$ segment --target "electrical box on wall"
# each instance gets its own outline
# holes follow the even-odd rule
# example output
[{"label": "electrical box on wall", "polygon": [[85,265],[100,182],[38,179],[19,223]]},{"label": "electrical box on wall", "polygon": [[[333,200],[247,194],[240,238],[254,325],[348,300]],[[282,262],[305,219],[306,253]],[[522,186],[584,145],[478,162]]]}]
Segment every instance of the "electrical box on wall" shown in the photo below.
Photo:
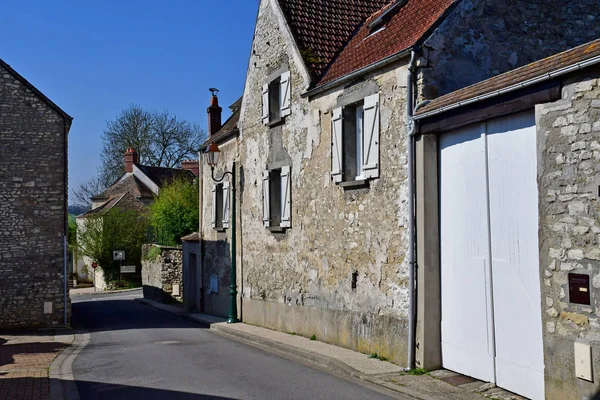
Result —
[{"label": "electrical box on wall", "polygon": [[578,378],[593,382],[592,375],[592,361],[591,346],[588,344],[579,342],[575,342],[574,345],[575,369],[575,373]]},{"label": "electrical box on wall", "polygon": [[578,304],[587,305],[591,305],[590,298],[590,279],[589,275],[569,273],[568,277],[569,283],[569,302]]}]

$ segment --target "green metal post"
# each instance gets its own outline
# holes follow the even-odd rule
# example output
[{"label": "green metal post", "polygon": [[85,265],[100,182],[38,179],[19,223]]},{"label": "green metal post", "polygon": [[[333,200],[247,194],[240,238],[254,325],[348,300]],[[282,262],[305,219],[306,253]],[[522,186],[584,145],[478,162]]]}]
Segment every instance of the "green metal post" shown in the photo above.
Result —
[{"label": "green metal post", "polygon": [[231,266],[231,273],[230,296],[230,309],[228,323],[238,323],[237,314],[237,292],[236,288],[237,284],[236,275],[236,201],[236,163],[234,162],[232,167],[231,178],[232,176],[231,189]]}]

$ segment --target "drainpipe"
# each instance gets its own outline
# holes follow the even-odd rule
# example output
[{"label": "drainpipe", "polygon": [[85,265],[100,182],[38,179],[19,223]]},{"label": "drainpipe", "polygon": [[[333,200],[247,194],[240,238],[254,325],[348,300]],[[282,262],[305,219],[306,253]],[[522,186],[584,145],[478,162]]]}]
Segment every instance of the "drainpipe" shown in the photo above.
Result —
[{"label": "drainpipe", "polygon": [[67,307],[68,303],[67,298],[67,292],[68,288],[67,279],[67,261],[68,257],[67,244],[67,238],[66,234],[63,238],[63,261],[64,259],[63,265],[64,281],[63,279],[64,289],[64,324],[66,328],[68,325],[68,314]]},{"label": "drainpipe", "polygon": [[412,49],[410,61],[408,65],[407,82],[407,106],[406,110],[407,116],[406,120],[409,133],[408,140],[408,218],[408,224],[409,246],[408,251],[409,273],[409,305],[408,328],[408,370],[413,369],[415,365],[415,327],[416,323],[415,306],[415,271],[416,267],[415,254],[415,190],[414,167],[414,123],[412,119],[413,113],[413,109],[414,95],[413,91],[414,85],[413,73],[416,65],[416,54]]},{"label": "drainpipe", "polygon": [[197,262],[200,268],[197,269],[195,282],[196,280],[198,287],[194,289],[197,297],[196,303],[194,306],[198,312],[203,312],[202,291],[199,289],[204,287],[203,282],[204,261],[203,236],[203,188],[204,190],[203,179],[204,168],[203,161],[203,154],[200,150],[198,153],[199,167],[199,237],[199,252]]}]

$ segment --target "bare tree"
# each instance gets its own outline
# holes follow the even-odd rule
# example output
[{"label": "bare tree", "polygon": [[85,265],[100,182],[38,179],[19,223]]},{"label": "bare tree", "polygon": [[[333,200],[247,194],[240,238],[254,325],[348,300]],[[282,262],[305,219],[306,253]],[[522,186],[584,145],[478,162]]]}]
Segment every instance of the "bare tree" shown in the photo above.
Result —
[{"label": "bare tree", "polygon": [[197,151],[205,138],[205,134],[198,126],[182,120],[166,111],[160,112],[149,112],[136,105],[132,105],[120,113],[115,120],[109,121],[102,136],[103,146],[101,151],[102,165],[100,180],[106,186],[112,184],[123,172],[123,154],[128,147],[135,148],[140,158],[140,163],[146,165],[168,167],[176,167],[186,159],[195,157]]},{"label": "bare tree", "polygon": [[101,193],[106,187],[101,180],[100,175],[96,175],[91,178],[85,182],[81,183],[77,188],[71,190],[71,195],[69,201],[70,204],[76,206],[84,208],[87,210],[91,209],[91,198]]}]

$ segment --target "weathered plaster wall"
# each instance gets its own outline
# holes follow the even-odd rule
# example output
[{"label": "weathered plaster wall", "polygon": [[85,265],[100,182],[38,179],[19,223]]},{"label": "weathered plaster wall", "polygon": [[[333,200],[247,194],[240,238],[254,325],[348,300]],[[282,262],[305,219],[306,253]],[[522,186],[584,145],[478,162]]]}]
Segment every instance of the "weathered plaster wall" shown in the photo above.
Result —
[{"label": "weathered plaster wall", "polygon": [[541,59],[600,37],[600,7],[597,0],[582,0],[567,2],[556,0],[526,0],[508,1],[486,0],[461,0],[455,6],[445,20],[424,45],[424,55],[427,60],[420,60],[421,71],[425,79],[424,98],[431,99],[496,75]]},{"label": "weathered plaster wall", "polygon": [[[66,216],[66,143],[65,122],[61,116],[0,66],[0,327],[33,327],[64,325],[64,243]],[[44,302],[52,303],[51,313],[44,313]],[[66,303],[70,314],[70,302]]]},{"label": "weathered plaster wall", "polygon": [[[399,363],[406,362],[407,263],[405,258],[406,238],[406,135],[404,124],[406,70],[403,66],[367,78],[365,83],[326,94],[311,102],[301,96],[307,89],[306,75],[285,38],[269,1],[262,1],[246,84],[241,120],[240,160],[244,170],[241,192],[242,246],[239,285],[242,289],[243,321],[310,336],[315,333],[318,339],[367,352],[377,352]],[[381,92],[380,178],[372,181],[368,189],[345,190],[331,181],[331,110],[346,97],[373,89]],[[263,226],[261,173],[268,167],[292,166],[292,227],[284,233],[272,233]],[[261,119],[261,88],[268,75],[288,64],[292,79],[292,113],[281,126],[270,128],[263,125]],[[352,273],[357,273],[357,287],[352,289]]]},{"label": "weathered plaster wall", "polygon": [[[231,267],[231,223],[230,228],[219,230],[212,227],[212,209],[213,203],[212,190],[216,184],[212,179],[211,169],[206,166],[203,170],[203,220],[202,229],[203,233],[202,248],[202,312],[212,315],[227,317],[229,312],[229,294]],[[237,157],[237,139],[234,138],[226,142],[218,144],[221,151],[219,162],[214,172],[215,178],[220,179],[225,171],[232,171],[234,161]],[[216,276],[218,281],[218,292],[210,291],[211,276]],[[237,187],[240,187],[239,183],[244,172],[238,162],[237,177]],[[231,181],[231,176],[227,175],[223,181]],[[237,194],[239,208],[239,190]],[[238,215],[238,223],[242,217]],[[238,233],[238,243],[241,238]],[[238,251],[238,266],[240,258]]]},{"label": "weathered plaster wall", "polygon": [[[142,282],[144,297],[157,301],[166,302],[173,300],[181,300],[183,297],[183,256],[181,248],[175,247],[168,247],[151,244],[147,244],[142,246]],[[174,294],[174,285],[178,285],[179,289],[179,294]]]},{"label": "weathered plaster wall", "polygon": [[[600,207],[599,199],[600,177],[600,78],[600,68],[596,67],[564,82],[562,99],[554,103],[537,106],[536,113],[538,121],[540,205],[540,228],[542,295],[546,378],[547,399],[578,400],[593,393],[600,385]],[[574,344],[576,340],[592,344],[594,383],[575,378]],[[569,303],[568,272],[590,275],[591,307]]]}]

